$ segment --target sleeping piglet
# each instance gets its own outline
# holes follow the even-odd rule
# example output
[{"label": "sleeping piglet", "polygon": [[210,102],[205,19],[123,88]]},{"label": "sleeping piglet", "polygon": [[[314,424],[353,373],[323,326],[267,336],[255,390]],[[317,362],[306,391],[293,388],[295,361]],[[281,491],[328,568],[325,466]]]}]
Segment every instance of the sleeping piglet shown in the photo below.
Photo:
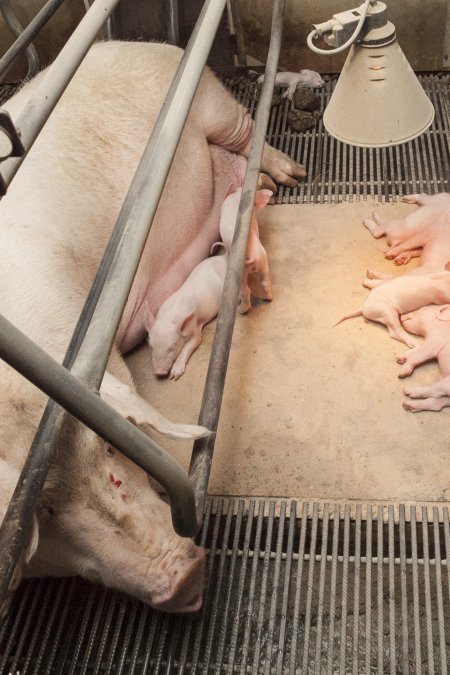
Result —
[{"label": "sleeping piglet", "polygon": [[[277,73],[275,79],[275,86],[285,88],[285,90],[282,95],[283,98],[287,98],[292,101],[296,89],[302,87],[319,88],[323,87],[325,83],[318,72],[307,69],[303,69],[298,72],[289,72],[289,71]],[[258,84],[262,84],[264,80],[264,75],[262,75],[257,80]]]},{"label": "sleeping piglet", "polygon": [[404,377],[410,375],[416,366],[432,359],[437,358],[442,378],[429,386],[419,387],[408,387],[403,392],[412,399],[422,399],[403,403],[405,409],[414,412],[426,410],[439,411],[445,407],[450,406],[450,304],[443,305],[430,305],[424,306],[415,311],[401,316],[402,325],[410,332],[425,338],[422,344],[406,352],[397,358],[397,363],[403,364],[398,377]]},{"label": "sleeping piglet", "polygon": [[[428,275],[402,275],[386,280],[365,281],[364,285],[372,289],[362,306],[358,311],[346,315],[339,320],[336,325],[347,319],[362,315],[367,319],[381,323],[386,326],[391,337],[405,343],[410,347],[415,347],[417,343],[401,325],[399,315],[416,310],[425,305],[433,304],[444,304],[450,302],[450,271],[444,271]],[[450,268],[450,263],[446,264],[446,270]]]},{"label": "sleeping piglet", "polygon": [[[265,207],[273,194],[270,190],[264,189],[256,191],[254,207],[245,256],[244,270],[239,297],[239,312],[243,314],[247,313],[251,306],[251,293],[265,300],[272,300],[272,293],[267,255],[265,250],[259,239],[259,229],[255,210]],[[227,250],[231,250],[238,210],[243,188],[239,188],[226,198],[221,208],[220,225],[220,233]]]},{"label": "sleeping piglet", "polygon": [[227,266],[228,257],[224,251],[223,253],[207,258],[197,265],[180,288],[161,305],[149,334],[149,341],[152,351],[154,373],[159,376],[165,376],[169,374],[171,379],[179,379],[185,371],[187,361],[201,342],[202,327],[216,317],[219,309]]},{"label": "sleeping piglet", "polygon": [[420,256],[423,247],[434,241],[450,238],[450,196],[447,192],[434,195],[416,194],[403,197],[402,201],[411,204],[417,204],[419,208],[403,217],[386,220],[374,212],[373,219],[366,219],[362,222],[376,239],[386,235],[386,241],[390,247],[386,254],[386,258],[391,259],[397,264],[406,264],[411,258]]}]

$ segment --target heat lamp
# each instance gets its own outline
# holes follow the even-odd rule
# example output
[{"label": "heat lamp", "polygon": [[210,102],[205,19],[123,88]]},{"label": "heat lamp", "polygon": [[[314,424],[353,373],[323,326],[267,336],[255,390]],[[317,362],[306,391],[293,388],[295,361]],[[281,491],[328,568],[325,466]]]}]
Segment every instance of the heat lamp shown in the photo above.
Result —
[{"label": "heat lamp", "polygon": [[[408,142],[423,133],[433,123],[434,109],[402,51],[396,39],[395,26],[388,20],[386,4],[375,0],[367,0],[360,7],[334,15],[330,21],[314,25],[314,29],[308,36],[308,46],[316,53],[328,55],[342,51],[351,45],[350,51],[323,117],[324,126],[329,133],[338,140],[348,144],[365,147],[386,147]],[[320,49],[312,42],[320,35],[333,49]]]}]

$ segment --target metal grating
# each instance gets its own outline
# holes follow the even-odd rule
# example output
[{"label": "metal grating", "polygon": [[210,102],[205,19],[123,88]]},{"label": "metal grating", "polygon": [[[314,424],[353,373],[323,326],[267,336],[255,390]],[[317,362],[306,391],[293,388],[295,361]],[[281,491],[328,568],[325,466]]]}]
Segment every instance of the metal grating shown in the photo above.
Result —
[{"label": "metal grating", "polygon": [[[267,141],[305,166],[308,174],[306,180],[294,189],[280,186],[275,203],[327,203],[375,198],[381,201],[394,201],[404,195],[423,192],[432,194],[449,190],[450,166],[450,120],[449,95],[450,75],[446,73],[434,73],[417,76],[435,108],[435,118],[429,130],[413,141],[390,148],[361,148],[347,145],[336,140],[326,132],[321,118],[313,130],[305,132],[292,132],[287,121],[287,114],[294,104],[283,98],[280,104],[273,106],[269,121]],[[257,103],[257,90],[250,76],[247,82],[242,76],[237,78],[228,78],[225,83],[235,96],[254,115]],[[325,76],[326,85],[318,94],[321,99],[321,111],[325,109],[337,81],[337,76]],[[235,85],[236,80],[245,83]]]},{"label": "metal grating", "polygon": [[448,508],[373,506],[366,507],[328,504],[222,499],[209,502],[199,542],[207,547],[207,578],[203,610],[196,616],[183,617],[160,614],[129,598],[77,579],[28,581],[18,590],[11,614],[0,629],[0,674],[57,674],[232,673],[446,673],[450,657],[450,533]]}]

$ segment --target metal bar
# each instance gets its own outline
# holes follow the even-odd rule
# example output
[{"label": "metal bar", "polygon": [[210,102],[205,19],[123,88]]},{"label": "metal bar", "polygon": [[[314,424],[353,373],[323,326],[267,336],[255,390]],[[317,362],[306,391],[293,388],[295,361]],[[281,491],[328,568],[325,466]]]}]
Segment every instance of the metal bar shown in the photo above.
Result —
[{"label": "metal bar", "polygon": [[[10,0],[0,0],[0,12],[9,28],[16,38],[20,37],[24,30],[22,26],[19,22],[12,8]],[[32,44],[26,48],[26,56],[28,64],[28,68],[27,77],[31,78],[39,71],[39,58],[36,49]]]},{"label": "metal bar", "polygon": [[418,557],[417,534],[417,523],[416,508],[411,506],[410,511],[411,537],[412,578],[413,592],[414,631],[415,662],[416,674],[421,675],[422,671],[421,628],[420,625],[420,615],[421,611],[419,591],[419,578]]},{"label": "metal bar", "polygon": [[327,664],[326,671],[327,675],[333,675],[336,671],[334,664],[334,657],[336,637],[335,632],[336,606],[337,573],[338,561],[338,550],[339,538],[340,516],[340,507],[337,503],[334,510],[332,548],[331,571],[330,601],[329,618],[328,646],[327,659]]},{"label": "metal bar", "polygon": [[[28,101],[15,122],[16,128],[20,131],[22,143],[27,151],[31,148],[38,135],[94,40],[100,28],[117,5],[120,0],[96,0],[93,4],[71,36],[62,50],[48,70],[34,93]],[[10,184],[25,157],[7,159],[2,165],[2,176],[6,186]]]},{"label": "metal bar", "polygon": [[[5,77],[11,67],[27,47],[40,30],[49,20],[64,1],[65,0],[49,0],[32,20],[2,57],[0,60],[0,79]],[[4,4],[5,0],[0,0],[0,11]],[[29,71],[27,77],[33,76]]]},{"label": "metal bar", "polygon": [[[178,463],[173,460],[168,454],[135,426],[123,418],[89,389],[4,318],[0,314],[0,357],[44,391],[72,414],[78,415],[79,419],[112,445],[119,441],[119,447],[127,448],[127,456],[158,480],[174,498],[177,514],[174,521],[175,530],[186,536],[191,536],[196,525],[192,490],[188,478]],[[0,550],[8,552],[4,543],[6,536],[2,527],[0,534]],[[17,527],[17,523],[11,524],[6,516],[3,524],[8,531]],[[5,591],[9,582],[0,578],[0,594]],[[13,532],[14,540],[20,534]],[[3,578],[3,560],[1,566]]]},{"label": "metal bar", "polygon": [[179,21],[178,0],[169,0],[168,5],[168,43],[174,45],[179,45]]},{"label": "metal bar", "polygon": [[445,638],[445,620],[443,600],[442,587],[441,560],[441,550],[439,528],[439,515],[437,507],[433,507],[433,527],[434,541],[435,563],[436,587],[436,597],[438,616],[439,645],[440,661],[441,661],[439,670],[442,675],[447,675],[446,639]]},{"label": "metal bar", "polygon": [[309,565],[307,582],[306,603],[304,618],[303,654],[302,667],[302,672],[307,672],[310,658],[309,654],[310,648],[311,621],[312,617],[312,600],[314,583],[315,561],[317,540],[318,520],[318,503],[314,501],[313,509],[310,540],[309,561]]},{"label": "metal bar", "polygon": [[225,0],[207,0],[199,17],[154,127],[118,218],[118,222],[123,223],[123,234],[95,311],[95,317],[86,333],[74,370],[83,380],[95,385],[101,381],[113,342],[148,235],[171,164],[179,140],[224,8]]},{"label": "metal bar", "polygon": [[[115,335],[152,222],[176,146],[186,119],[216,30],[221,17],[225,0],[213,0],[206,3],[201,13],[143,155],[118,218],[113,234],[71,343],[67,360],[71,366],[77,354],[74,372],[85,382],[99,389]],[[20,522],[25,529],[34,510],[46,476],[64,414],[57,406],[47,406],[45,423],[39,427],[39,435],[22,472],[19,487],[14,494],[16,515],[20,508]],[[20,552],[16,518],[13,532],[11,509],[4,522],[10,519],[10,534],[15,536],[15,554],[9,553],[11,571]],[[195,514],[191,509],[190,518],[195,517],[186,531],[193,535],[196,527]],[[121,448],[117,438],[112,444],[131,458],[126,448]],[[32,470],[36,471],[31,482],[27,480]],[[27,494],[20,486],[28,485]]]},{"label": "metal bar", "polygon": [[372,598],[371,594],[372,588],[372,507],[368,504],[366,516],[366,554],[365,607],[365,672],[370,674],[371,662],[372,628]]},{"label": "metal bar", "polygon": [[355,517],[356,521],[355,526],[355,543],[354,566],[354,592],[353,615],[353,647],[352,658],[353,662],[352,675],[358,675],[359,661],[359,630],[360,608],[361,565],[361,530],[362,512],[361,505],[357,505]]},{"label": "metal bar", "polygon": [[346,666],[347,638],[347,622],[348,600],[348,576],[349,558],[350,536],[350,506],[346,503],[344,510],[344,528],[343,551],[342,578],[342,592],[341,615],[340,653],[340,666],[339,666],[341,675],[345,675],[347,671]]},{"label": "metal bar", "polygon": [[399,509],[399,527],[400,549],[400,577],[401,599],[402,629],[402,643],[401,666],[401,672],[405,675],[409,675],[409,648],[408,625],[408,605],[407,582],[406,546],[405,506],[400,504]]},{"label": "metal bar", "polygon": [[322,542],[320,556],[319,587],[317,624],[316,633],[315,669],[315,675],[320,675],[322,668],[322,651],[323,649],[322,640],[324,605],[324,593],[326,577],[327,557],[329,518],[329,503],[325,503],[324,508],[322,522],[322,535],[321,533]]},{"label": "metal bar", "polygon": [[388,536],[389,578],[388,582],[389,594],[389,647],[390,669],[391,675],[396,675],[396,641],[395,637],[396,627],[395,606],[396,602],[395,589],[395,561],[394,538],[394,510],[391,504],[388,508]]},{"label": "metal bar", "polygon": [[244,32],[238,4],[237,0],[230,0],[229,4],[232,23],[233,23],[233,28],[236,40],[237,62],[238,65],[247,65],[247,61],[245,43]]},{"label": "metal bar", "polygon": [[[199,418],[208,429],[217,430],[233,331],[244,260],[263,149],[281,43],[284,9],[284,0],[275,0],[273,9],[271,37],[263,86],[255,121],[255,125],[241,197],[232,248],[229,261],[210,359]],[[198,519],[200,522],[203,513],[214,448],[214,437],[204,442],[195,441],[189,472],[195,489]]]},{"label": "metal bar", "polygon": [[286,561],[283,590],[280,621],[280,626],[277,663],[276,670],[276,675],[282,675],[283,671],[283,665],[285,648],[287,621],[289,606],[290,586],[293,557],[294,534],[296,523],[296,509],[297,505],[296,501],[292,501],[290,507],[289,525],[287,545],[286,556]]}]

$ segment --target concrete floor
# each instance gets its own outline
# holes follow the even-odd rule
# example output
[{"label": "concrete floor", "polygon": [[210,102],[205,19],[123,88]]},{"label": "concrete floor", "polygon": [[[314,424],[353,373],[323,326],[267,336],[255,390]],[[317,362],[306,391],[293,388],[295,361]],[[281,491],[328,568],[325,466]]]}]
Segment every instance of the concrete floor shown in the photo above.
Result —
[{"label": "concrete floor", "polygon": [[[405,204],[374,204],[369,201],[350,204],[269,206],[259,214],[261,237],[269,255],[274,301],[254,307],[248,315],[237,317],[209,488],[210,495],[254,496],[336,500],[442,502],[450,499],[448,460],[450,410],[412,414],[402,408],[404,380],[398,380],[395,357],[407,348],[390,339],[382,326],[356,318],[336,326],[332,325],[344,314],[359,308],[368,291],[360,285],[368,267],[388,271],[396,268],[383,257],[384,240],[375,240],[360,222],[376,208],[387,218],[416,208]],[[144,344],[127,358],[141,394],[163,413],[175,421],[196,422],[215,328],[215,321],[205,328],[201,345],[190,360],[185,374],[179,381],[157,380],[151,373],[149,348]],[[187,469],[191,451],[191,443],[170,441],[154,436]],[[409,379],[412,384],[431,382],[439,377],[436,363],[421,366]]]}]

